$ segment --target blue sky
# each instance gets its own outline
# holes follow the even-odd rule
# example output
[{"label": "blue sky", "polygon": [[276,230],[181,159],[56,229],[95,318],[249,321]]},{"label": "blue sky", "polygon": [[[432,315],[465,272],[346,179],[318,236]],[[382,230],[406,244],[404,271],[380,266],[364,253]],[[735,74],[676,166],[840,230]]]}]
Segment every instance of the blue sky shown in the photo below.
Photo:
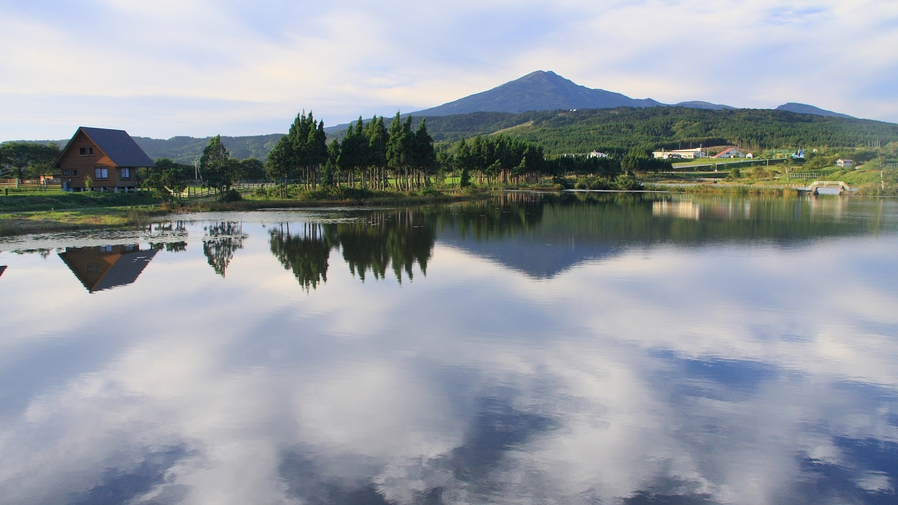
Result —
[{"label": "blue sky", "polygon": [[771,108],[792,100],[861,117],[898,123],[898,3],[893,0],[832,0],[783,2],[779,0],[513,1],[438,0],[415,2],[240,0],[84,0],[80,2],[0,0],[0,140],[68,138],[79,125],[127,129],[132,135],[155,137],[263,134],[286,131],[298,111],[310,110],[328,126],[363,117],[424,109],[491,88],[536,70],[551,70],[582,85],[670,103],[695,99],[751,108]]}]

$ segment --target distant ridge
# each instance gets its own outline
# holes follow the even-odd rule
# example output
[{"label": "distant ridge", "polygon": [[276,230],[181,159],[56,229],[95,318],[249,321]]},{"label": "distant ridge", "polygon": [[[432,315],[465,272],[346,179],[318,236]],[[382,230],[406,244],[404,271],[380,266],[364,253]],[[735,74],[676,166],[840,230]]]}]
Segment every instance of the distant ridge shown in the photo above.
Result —
[{"label": "distant ridge", "polygon": [[436,107],[415,112],[411,115],[426,116],[443,116],[481,112],[501,112],[518,113],[534,111],[581,108],[588,109],[598,109],[622,107],[633,107],[640,108],[664,105],[652,99],[633,99],[619,93],[598,89],[591,89],[568,80],[551,71],[535,71],[520,78],[484,92],[474,94]]},{"label": "distant ridge", "polygon": [[791,102],[778,106],[776,110],[784,111],[802,114],[807,114],[831,117],[838,117],[842,118],[855,119],[853,116],[822,109],[812,105]]},{"label": "distant ridge", "polygon": [[716,104],[708,102],[702,101],[685,101],[687,102],[682,102],[672,105],[675,107],[679,107],[699,109],[714,110],[735,110],[736,108],[728,105],[720,104]]}]

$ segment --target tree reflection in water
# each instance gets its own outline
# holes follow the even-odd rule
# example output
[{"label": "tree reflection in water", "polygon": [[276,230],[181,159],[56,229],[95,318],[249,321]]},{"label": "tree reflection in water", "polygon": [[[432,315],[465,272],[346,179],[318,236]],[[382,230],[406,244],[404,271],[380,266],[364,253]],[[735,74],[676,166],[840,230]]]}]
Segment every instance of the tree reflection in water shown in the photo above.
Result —
[{"label": "tree reflection in water", "polygon": [[334,240],[329,240],[323,224],[306,223],[299,226],[299,230],[291,234],[290,223],[282,223],[278,228],[270,230],[270,248],[272,253],[286,269],[291,271],[301,286],[307,291],[317,288],[319,283],[326,282],[329,256]]},{"label": "tree reflection in water", "polygon": [[[147,231],[154,234],[155,236],[167,238],[172,237],[188,237],[188,233],[185,221],[176,221],[165,223],[157,223],[148,227]],[[152,249],[159,251],[163,250],[176,253],[186,251],[187,247],[187,240],[173,241],[153,242],[149,243]]]},{"label": "tree reflection in water", "polygon": [[213,267],[214,271],[223,277],[230,262],[233,258],[235,251],[243,247],[243,243],[247,236],[242,230],[242,223],[234,222],[221,222],[204,227],[206,234],[203,239],[203,251],[209,265]]},{"label": "tree reflection in water", "polygon": [[423,209],[407,209],[394,211],[376,212],[371,215],[368,222],[343,223],[334,225],[344,259],[349,266],[351,272],[364,281],[368,271],[377,279],[385,278],[387,268],[390,264],[398,282],[402,283],[402,273],[405,272],[409,279],[413,280],[413,267],[416,263],[421,270],[422,274],[426,275],[427,263],[432,255],[436,234],[432,218]]},{"label": "tree reflection in water", "polygon": [[331,249],[339,248],[352,274],[364,281],[369,272],[376,279],[384,279],[389,268],[393,271],[399,284],[403,279],[403,271],[409,280],[413,279],[413,268],[416,264],[425,276],[428,262],[432,255],[436,236],[433,219],[420,209],[381,211],[372,213],[366,221],[344,223],[304,224],[292,232],[289,224],[285,223],[270,231],[270,250],[284,267],[292,272],[304,289],[316,289],[319,283],[326,282],[329,256]]}]

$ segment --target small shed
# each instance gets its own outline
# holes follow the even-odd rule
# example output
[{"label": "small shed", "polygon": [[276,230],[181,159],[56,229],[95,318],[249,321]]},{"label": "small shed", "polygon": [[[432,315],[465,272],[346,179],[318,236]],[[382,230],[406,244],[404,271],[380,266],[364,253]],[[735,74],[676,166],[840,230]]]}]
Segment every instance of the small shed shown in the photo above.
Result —
[{"label": "small shed", "polygon": [[854,161],[850,159],[841,159],[841,158],[837,160],[836,165],[839,167],[849,168],[853,166],[854,165]]},{"label": "small shed", "polygon": [[97,189],[107,191],[128,191],[139,187],[137,168],[155,168],[153,162],[126,131],[81,126],[75,133],[64,149],[54,166],[62,183],[63,189],[70,191],[83,191],[87,189]]}]

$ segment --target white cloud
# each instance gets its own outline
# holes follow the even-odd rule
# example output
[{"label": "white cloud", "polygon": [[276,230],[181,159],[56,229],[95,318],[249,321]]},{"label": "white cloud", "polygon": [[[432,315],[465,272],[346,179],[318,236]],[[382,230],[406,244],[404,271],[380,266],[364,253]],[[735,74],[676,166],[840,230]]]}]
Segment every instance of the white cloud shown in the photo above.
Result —
[{"label": "white cloud", "polygon": [[[0,109],[4,110],[0,139],[65,138],[79,124],[117,127],[130,123],[135,134],[165,138],[176,135],[258,134],[284,130],[299,109],[313,110],[330,125],[365,116],[429,107],[487,89],[537,69],[552,70],[583,85],[669,102],[700,99],[744,107],[774,107],[787,101],[801,101],[863,117],[898,121],[896,70],[898,58],[891,49],[898,43],[898,8],[893,1],[873,0],[860,5],[843,0],[799,1],[784,5],[774,1],[708,3],[700,0],[624,2],[451,2],[372,4],[364,2],[244,2],[170,1],[139,4],[125,1],[87,2],[76,10],[56,1],[24,3],[3,1],[0,64],[5,70],[0,80]],[[82,96],[110,103],[83,109],[77,104]],[[147,104],[160,112],[154,116],[130,102]]]}]

